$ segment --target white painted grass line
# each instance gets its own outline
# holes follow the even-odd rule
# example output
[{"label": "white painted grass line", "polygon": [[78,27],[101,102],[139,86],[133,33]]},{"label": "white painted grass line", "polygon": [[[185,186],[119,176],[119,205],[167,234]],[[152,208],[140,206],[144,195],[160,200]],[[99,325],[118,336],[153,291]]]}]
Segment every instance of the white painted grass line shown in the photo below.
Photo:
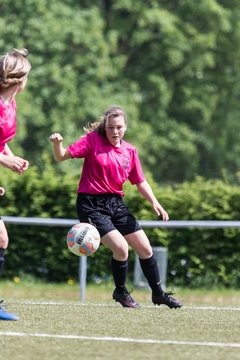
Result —
[{"label": "white painted grass line", "polygon": [[128,338],[118,337],[103,337],[91,336],[69,335],[52,334],[40,333],[31,333],[9,332],[0,332],[0,336],[24,337],[34,337],[45,338],[64,339],[96,341],[102,341],[125,342],[136,343],[151,344],[174,345],[204,346],[217,347],[240,348],[240,343],[234,343],[212,342],[204,342],[194,341],[196,342],[186,341],[169,340],[147,339]]},{"label": "white painted grass line", "polygon": [[[107,304],[106,303],[102,304],[98,303],[84,303],[68,302],[48,301],[29,301],[31,300],[23,301],[19,300],[19,301],[16,300],[8,303],[14,304],[33,305],[56,305],[63,306],[67,305],[76,306],[83,306],[104,307],[119,307],[118,303],[117,305],[111,303]],[[193,306],[183,305],[182,310],[186,309],[195,310],[204,310],[233,311],[240,311],[240,307],[230,307],[222,306],[224,307],[210,306]],[[140,307],[145,308],[160,308],[160,307],[153,305],[143,305]]]},{"label": "white painted grass line", "polygon": [[216,310],[223,311],[221,310],[232,311],[240,311],[240,307],[225,307],[227,306],[222,307],[210,306],[184,306],[183,309],[186,308],[186,309],[201,310]]}]

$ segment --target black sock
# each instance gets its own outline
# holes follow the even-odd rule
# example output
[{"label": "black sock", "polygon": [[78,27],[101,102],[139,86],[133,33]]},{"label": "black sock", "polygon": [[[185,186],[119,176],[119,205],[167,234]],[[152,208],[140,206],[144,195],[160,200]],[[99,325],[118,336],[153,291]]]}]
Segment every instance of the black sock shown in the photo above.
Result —
[{"label": "black sock", "polygon": [[152,289],[153,294],[157,296],[162,294],[163,290],[161,286],[160,277],[159,271],[156,259],[155,258],[153,254],[150,258],[144,259],[139,259],[140,263],[143,273],[147,280],[151,289]]},{"label": "black sock", "polygon": [[117,292],[121,292],[126,289],[125,286],[126,281],[127,277],[128,267],[128,260],[122,261],[118,261],[113,258],[112,259],[112,272],[116,288]]},{"label": "black sock", "polygon": [[3,271],[4,263],[5,260],[4,257],[5,249],[1,248],[0,249],[0,278]]}]

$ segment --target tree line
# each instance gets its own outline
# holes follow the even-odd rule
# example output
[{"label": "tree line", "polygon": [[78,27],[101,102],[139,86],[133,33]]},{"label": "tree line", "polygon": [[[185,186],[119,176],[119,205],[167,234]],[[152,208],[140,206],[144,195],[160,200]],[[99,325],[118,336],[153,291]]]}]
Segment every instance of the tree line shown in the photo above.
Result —
[{"label": "tree line", "polygon": [[[239,123],[240,101],[240,48],[240,2],[236,0],[177,0],[173,1],[161,0],[91,0],[40,0],[0,0],[0,7],[0,48],[2,54],[10,49],[25,47],[29,49],[32,67],[27,88],[18,98],[18,135],[13,143],[13,149],[36,165],[39,171],[43,170],[51,149],[48,138],[51,133],[57,131],[62,133],[66,144],[76,140],[83,132],[82,128],[86,123],[98,120],[105,109],[113,103],[124,107],[128,116],[128,131],[126,139],[136,145],[139,150],[144,169],[150,172],[158,183],[179,183],[185,180],[193,180],[198,174],[208,179],[225,177],[231,182],[238,182],[240,162]],[[76,170],[72,163],[59,166],[57,171]]]}]

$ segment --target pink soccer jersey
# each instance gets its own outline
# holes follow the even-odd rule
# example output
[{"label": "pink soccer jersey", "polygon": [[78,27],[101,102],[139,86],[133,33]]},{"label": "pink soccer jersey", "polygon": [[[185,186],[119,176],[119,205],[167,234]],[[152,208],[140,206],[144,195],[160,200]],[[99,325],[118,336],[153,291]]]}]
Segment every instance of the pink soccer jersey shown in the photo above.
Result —
[{"label": "pink soccer jersey", "polygon": [[145,177],[140,162],[136,148],[123,140],[120,147],[115,147],[108,142],[104,137],[93,131],[83,136],[73,144],[67,147],[67,149],[73,158],[84,158],[84,162],[83,166],[82,175],[80,179],[78,190],[79,193],[99,194],[108,193],[112,193],[124,196],[122,189],[124,183],[128,178],[132,185],[139,183],[145,180]]},{"label": "pink soccer jersey", "polygon": [[8,142],[15,136],[16,132],[16,102],[14,98],[10,105],[5,105],[3,101],[0,97],[0,152],[4,152],[5,144]]}]

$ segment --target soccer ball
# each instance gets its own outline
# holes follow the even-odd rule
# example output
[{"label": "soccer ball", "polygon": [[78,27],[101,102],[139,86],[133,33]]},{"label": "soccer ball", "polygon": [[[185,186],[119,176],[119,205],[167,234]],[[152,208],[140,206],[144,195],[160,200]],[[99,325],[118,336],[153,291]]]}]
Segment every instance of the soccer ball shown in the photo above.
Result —
[{"label": "soccer ball", "polygon": [[91,255],[96,252],[99,247],[100,243],[100,235],[97,229],[92,225],[88,223],[78,223],[71,227],[67,234],[67,245],[70,251],[74,254],[78,256],[87,256]]}]

